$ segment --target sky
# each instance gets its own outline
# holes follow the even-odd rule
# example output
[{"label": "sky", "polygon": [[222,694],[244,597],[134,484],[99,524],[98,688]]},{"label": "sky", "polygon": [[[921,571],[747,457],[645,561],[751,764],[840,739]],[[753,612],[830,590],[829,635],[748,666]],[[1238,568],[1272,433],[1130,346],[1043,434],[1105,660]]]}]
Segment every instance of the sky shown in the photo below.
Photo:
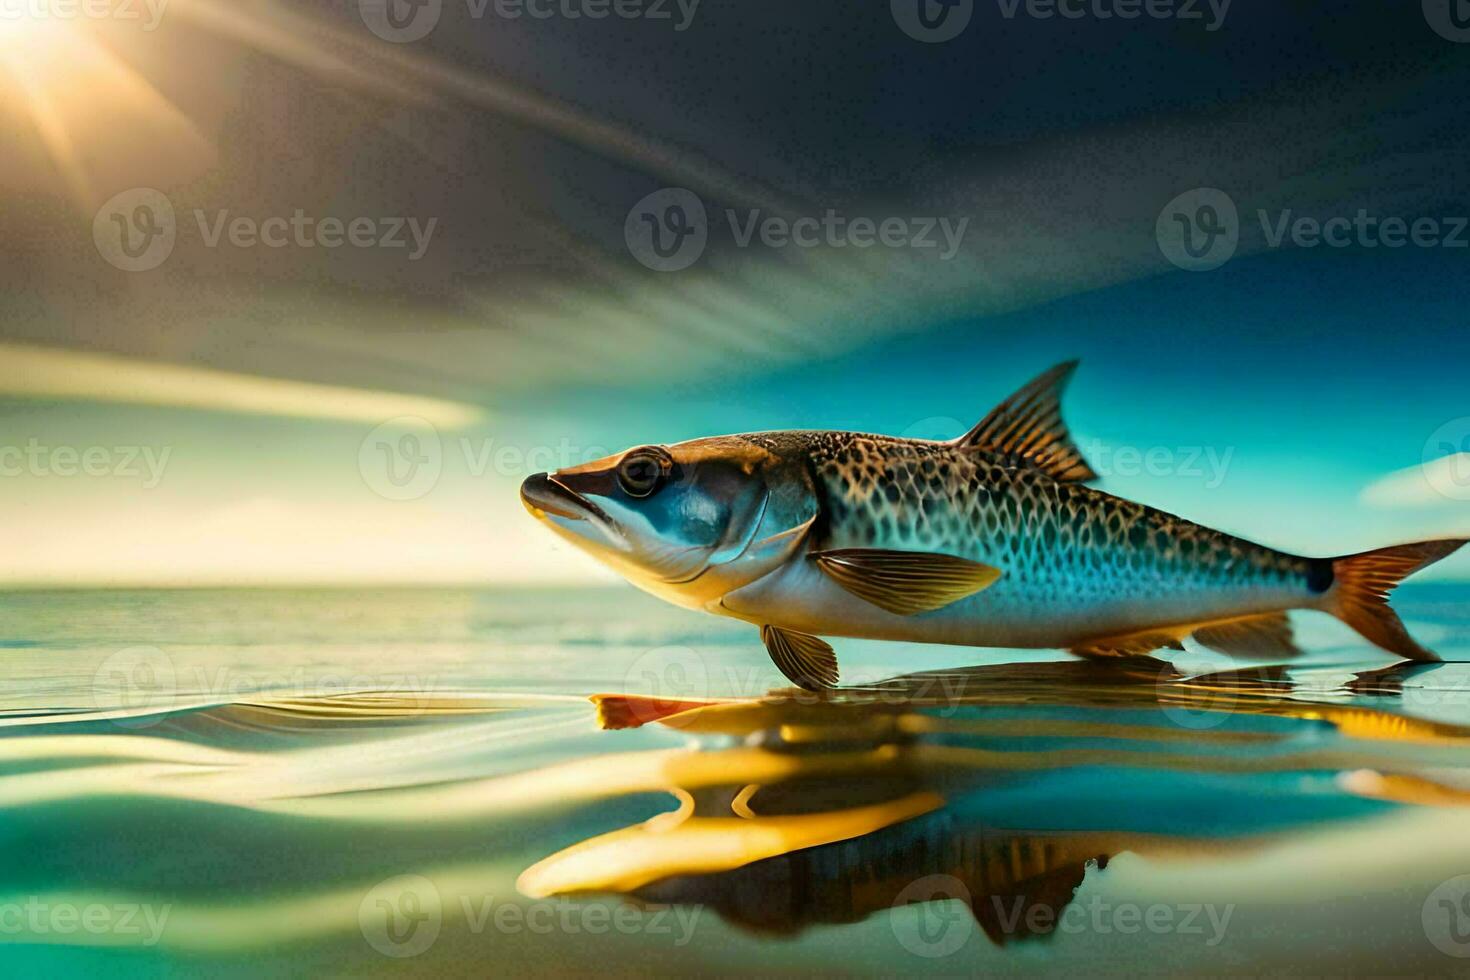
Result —
[{"label": "sky", "polygon": [[[1412,538],[1470,534],[1470,425],[1466,231],[1469,45],[1439,35],[1416,5],[1347,4],[1325,19],[1311,3],[1232,9],[1214,31],[1186,20],[1041,20],[980,3],[958,38],[930,44],[906,35],[890,10],[704,1],[684,29],[654,20],[481,19],[452,3],[422,40],[385,41],[357,3],[230,5],[172,0],[152,30],[117,20],[0,25],[1,255],[8,273],[0,308],[0,511],[7,523],[0,582],[23,585],[592,581],[606,576],[527,517],[515,491],[524,476],[639,444],[772,428],[840,428],[937,438],[957,434],[1031,376],[1061,359],[1082,358],[1065,411],[1104,488],[1289,551],[1335,555]],[[665,215],[670,200],[688,204],[702,235],[668,267],[641,236],[639,214]],[[1204,221],[1206,204],[1229,226],[1222,250],[1194,259],[1169,234],[1178,216]],[[139,255],[123,251],[118,229],[165,230]],[[1470,559],[1454,558],[1435,573],[1470,579]],[[1424,233],[1394,246],[1385,219]],[[872,241],[889,220],[894,244]]]}]

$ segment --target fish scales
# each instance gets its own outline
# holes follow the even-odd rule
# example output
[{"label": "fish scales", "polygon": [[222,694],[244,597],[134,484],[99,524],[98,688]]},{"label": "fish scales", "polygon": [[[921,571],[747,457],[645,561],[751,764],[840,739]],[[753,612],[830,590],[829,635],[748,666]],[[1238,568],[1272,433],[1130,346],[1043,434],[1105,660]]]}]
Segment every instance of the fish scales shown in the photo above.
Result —
[{"label": "fish scales", "polygon": [[712,437],[665,446],[650,445],[524,481],[521,498],[534,516],[647,591],[685,607],[751,622],[778,668],[796,684],[817,689],[838,682],[837,656],[824,636],[998,647],[1059,648],[1087,657],[1132,657],[1193,641],[1223,653],[1256,660],[1297,656],[1287,611],[1306,608],[1336,615],[1375,645],[1407,659],[1438,659],[1411,637],[1386,598],[1400,580],[1462,547],[1464,539],[1422,541],[1336,557],[1307,557],[1270,548],[1086,485],[1097,479],[1061,418],[1060,396],[1076,364],[1068,361],[1045,372],[995,407],[965,435],[946,443],[849,432],[795,430]]},{"label": "fish scales", "polygon": [[[1003,578],[968,606],[980,615],[1002,608],[1031,622],[1093,614],[1083,625],[1141,628],[1172,620],[1181,611],[1201,619],[1271,608],[1312,591],[1313,560],[1276,551],[1084,485],[1059,482],[1019,460],[949,444],[857,433],[812,431],[747,436],[766,450],[804,455],[810,462],[824,519],[818,526],[815,549],[869,548],[950,553],[1006,569]],[[1126,603],[1146,607],[1143,618],[1124,619],[1109,613]]]}]

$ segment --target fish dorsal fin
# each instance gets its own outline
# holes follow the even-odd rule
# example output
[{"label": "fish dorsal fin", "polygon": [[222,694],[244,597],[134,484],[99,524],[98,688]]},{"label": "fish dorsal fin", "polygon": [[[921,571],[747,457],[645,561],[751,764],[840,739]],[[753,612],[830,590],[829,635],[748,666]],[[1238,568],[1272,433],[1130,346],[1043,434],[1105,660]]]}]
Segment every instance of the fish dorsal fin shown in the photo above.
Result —
[{"label": "fish dorsal fin", "polygon": [[787,679],[805,690],[814,691],[835,687],[839,679],[838,667],[835,654],[831,646],[818,637],[765,624],[760,630],[761,638],[776,666]]},{"label": "fish dorsal fin", "polygon": [[1047,473],[1059,481],[1083,483],[1096,479],[1097,475],[1074,442],[1061,414],[1060,398],[1079,362],[1072,360],[1053,367],[1030,382],[997,406],[967,433],[953,442],[959,448],[982,450],[1019,459]]}]

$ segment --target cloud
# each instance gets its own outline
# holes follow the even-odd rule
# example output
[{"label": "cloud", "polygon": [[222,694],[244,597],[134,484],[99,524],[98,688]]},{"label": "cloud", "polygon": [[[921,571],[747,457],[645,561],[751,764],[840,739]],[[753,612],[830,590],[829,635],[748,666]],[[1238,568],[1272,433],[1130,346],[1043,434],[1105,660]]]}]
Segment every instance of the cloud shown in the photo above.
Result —
[{"label": "cloud", "polygon": [[1369,484],[1360,492],[1359,499],[1365,505],[1382,508],[1423,508],[1470,502],[1470,453],[1457,453],[1416,466],[1390,473]]},{"label": "cloud", "polygon": [[0,358],[7,368],[0,376],[0,395],[144,404],[222,411],[243,414],[374,422],[404,416],[415,416],[447,429],[464,428],[482,417],[480,408],[438,398],[263,377],[189,365],[148,362],[124,357],[13,344],[0,344]]}]

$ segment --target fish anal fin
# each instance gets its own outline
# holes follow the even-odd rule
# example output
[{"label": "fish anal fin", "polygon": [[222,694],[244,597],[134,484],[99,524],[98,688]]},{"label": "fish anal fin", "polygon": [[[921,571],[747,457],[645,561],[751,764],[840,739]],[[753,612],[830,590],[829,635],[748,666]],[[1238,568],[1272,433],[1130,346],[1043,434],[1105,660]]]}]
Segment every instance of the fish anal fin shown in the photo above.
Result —
[{"label": "fish anal fin", "polygon": [[900,615],[912,615],[941,608],[983,590],[1000,578],[1001,571],[991,566],[948,554],[876,549],[842,549],[814,552],[812,556],[824,573],[849,592],[887,611]]},{"label": "fish anal fin", "polygon": [[761,639],[776,666],[787,679],[805,690],[818,691],[836,686],[839,679],[837,660],[832,647],[819,637],[770,625],[763,625],[760,630]]},{"label": "fish anal fin", "polygon": [[1240,658],[1258,660],[1290,659],[1300,655],[1302,651],[1294,642],[1292,626],[1285,612],[1277,612],[1231,620],[1202,626],[1193,631],[1192,638],[1201,645],[1215,651]]},{"label": "fish anal fin", "polygon": [[1189,638],[1214,651],[1246,659],[1287,659],[1300,655],[1301,651],[1294,643],[1291,624],[1284,611],[1166,627],[1087,640],[1070,648],[1069,652],[1079,656],[1095,659],[1113,657],[1141,657],[1160,649],[1184,650],[1183,639]]},{"label": "fish anal fin", "polygon": [[1062,417],[1060,401],[1063,392],[1078,363],[1074,360],[1057,365],[1034,379],[997,406],[969,431],[953,442],[957,448],[982,450],[1014,458],[1043,471],[1061,482],[1088,482],[1097,478],[1097,474],[1088,463],[1075,443]]},{"label": "fish anal fin", "polygon": [[1183,650],[1182,639],[1188,632],[1188,626],[1170,630],[1150,630],[1091,639],[1068,648],[1068,652],[1089,659],[1102,659],[1126,657],[1142,657],[1160,649]]}]

